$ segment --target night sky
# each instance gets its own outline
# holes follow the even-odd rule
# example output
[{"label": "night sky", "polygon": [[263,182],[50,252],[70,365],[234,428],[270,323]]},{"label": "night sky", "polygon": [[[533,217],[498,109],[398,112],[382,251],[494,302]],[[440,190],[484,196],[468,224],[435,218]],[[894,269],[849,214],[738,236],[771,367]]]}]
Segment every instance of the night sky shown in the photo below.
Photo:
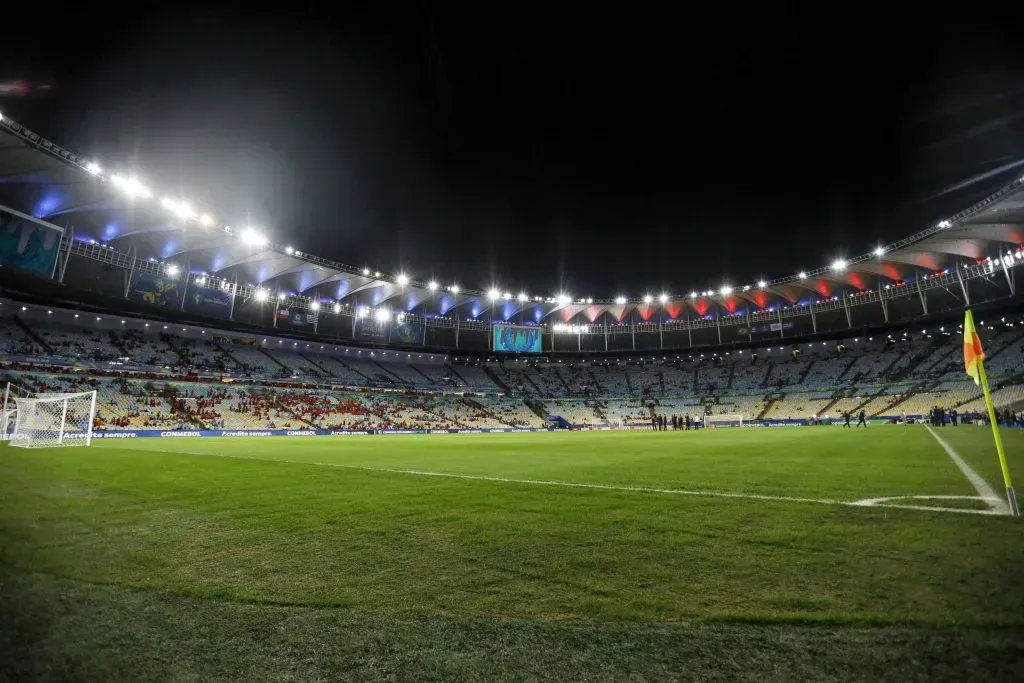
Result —
[{"label": "night sky", "polygon": [[1024,170],[1024,90],[1024,64],[1012,22],[960,5],[953,11],[844,13],[835,6],[786,14],[762,9],[724,13],[686,8],[643,13],[554,10],[546,5],[467,9],[424,3],[380,4],[357,15],[287,3],[288,10],[215,12],[178,5],[164,13],[90,10],[72,21],[53,19],[5,38],[0,80],[23,79],[50,89],[0,100],[0,109],[51,139],[114,170],[135,170],[161,194],[185,197],[226,224],[261,226],[273,240],[347,263],[471,286],[601,297],[735,285],[810,269],[907,235],[984,196]]}]

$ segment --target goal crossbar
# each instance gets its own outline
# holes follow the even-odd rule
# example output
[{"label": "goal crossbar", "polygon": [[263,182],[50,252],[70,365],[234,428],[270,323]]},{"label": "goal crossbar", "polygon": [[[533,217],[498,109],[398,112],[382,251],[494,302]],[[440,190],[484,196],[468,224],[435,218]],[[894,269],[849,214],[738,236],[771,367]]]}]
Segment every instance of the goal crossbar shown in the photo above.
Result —
[{"label": "goal crossbar", "polygon": [[714,426],[731,426],[733,425],[743,427],[748,420],[742,414],[714,414],[704,416],[704,424],[709,427]]}]

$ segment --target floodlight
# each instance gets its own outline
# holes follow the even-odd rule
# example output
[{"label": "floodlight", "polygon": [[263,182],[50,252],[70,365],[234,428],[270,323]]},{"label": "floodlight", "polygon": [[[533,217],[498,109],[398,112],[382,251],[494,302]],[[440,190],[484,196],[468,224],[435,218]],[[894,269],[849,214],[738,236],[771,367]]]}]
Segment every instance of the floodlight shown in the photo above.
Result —
[{"label": "floodlight", "polygon": [[512,298],[512,294],[508,292],[504,292],[506,293],[503,293],[502,298],[505,300],[509,300]]},{"label": "floodlight", "polygon": [[807,276],[806,272],[802,271],[798,273],[798,277],[801,279],[805,279],[808,277]]},{"label": "floodlight", "polygon": [[359,307],[357,310],[357,317],[361,318],[365,318],[368,314],[369,312],[367,308],[365,307]]},{"label": "floodlight", "polygon": [[286,293],[282,292],[280,292],[278,296],[279,301],[280,300],[284,300],[286,297],[287,296]]},{"label": "floodlight", "polygon": [[268,243],[268,239],[264,236],[259,234],[251,228],[248,228],[242,232],[241,237],[245,243],[251,246],[260,247],[264,246]]},{"label": "floodlight", "polygon": [[368,276],[370,275],[370,271],[368,268],[364,268],[362,272],[362,273],[364,276]]},{"label": "floodlight", "polygon": [[436,291],[438,288],[438,284],[437,282],[432,280],[428,284],[428,289],[432,292]]},{"label": "floodlight", "polygon": [[449,290],[454,294],[458,294],[460,290],[460,289],[459,285],[455,284],[454,284],[450,286]]},{"label": "floodlight", "polygon": [[593,303],[593,299],[591,298],[587,298],[586,301],[587,304],[591,304]]},{"label": "floodlight", "polygon": [[487,293],[487,298],[492,301],[496,300],[500,297],[500,293],[497,289],[491,288]]},{"label": "floodlight", "polygon": [[646,296],[645,294],[643,301],[648,304],[652,302],[653,301],[653,297],[651,295],[647,294]]},{"label": "floodlight", "polygon": [[524,302],[528,301],[529,297],[526,293],[521,292],[518,297],[519,302]]},{"label": "floodlight", "polygon": [[952,223],[948,220],[943,220],[938,223],[937,227],[941,229],[945,229],[950,227]]},{"label": "floodlight", "polygon": [[759,280],[758,283],[758,287],[761,288],[765,288],[767,285],[766,281],[762,280]]},{"label": "floodlight", "polygon": [[265,302],[268,298],[268,291],[264,289],[257,289],[255,293],[255,299],[259,302]]},{"label": "floodlight", "polygon": [[380,276],[380,272],[379,271],[375,271],[374,273],[374,277],[377,278],[381,277]]},{"label": "floodlight", "polygon": [[333,307],[333,312],[337,314],[338,313],[340,313],[341,309],[341,305],[337,303],[335,303]]},{"label": "floodlight", "polygon": [[571,303],[571,296],[563,293],[556,296],[556,302],[561,305],[566,305]]},{"label": "floodlight", "polygon": [[126,177],[114,174],[111,178],[111,182],[130,197],[147,198],[151,196],[151,191],[135,177]]},{"label": "floodlight", "polygon": [[733,289],[730,285],[725,285],[720,289],[720,293],[722,296],[726,296],[732,293]]},{"label": "floodlight", "polygon": [[666,303],[668,300],[668,295],[664,293],[662,293],[659,297],[659,301],[662,303]]},{"label": "floodlight", "polygon": [[696,291],[691,291],[690,294],[690,298],[697,298],[698,294]]},{"label": "floodlight", "polygon": [[320,310],[320,302],[316,301],[313,301],[310,306],[311,310],[316,311]]},{"label": "floodlight", "polygon": [[627,301],[626,297],[620,296],[615,299],[615,303],[618,305],[625,305]]},{"label": "floodlight", "polygon": [[409,277],[405,274],[399,274],[396,278],[397,285],[404,286],[408,285],[409,281]]},{"label": "floodlight", "polygon": [[837,272],[845,270],[847,266],[847,261],[841,258],[834,261],[831,265],[832,269]]},{"label": "floodlight", "polygon": [[97,175],[101,173],[102,169],[98,163],[94,162],[89,162],[85,168],[87,172],[93,175]]},{"label": "floodlight", "polygon": [[167,265],[166,271],[169,276],[174,277],[178,274],[180,270],[178,266],[174,264]]},{"label": "floodlight", "polygon": [[880,246],[875,248],[873,252],[876,257],[880,257],[885,254],[885,250],[884,247]]},{"label": "floodlight", "polygon": [[390,316],[390,312],[386,309],[382,308],[375,311],[375,319],[379,322],[384,322],[388,320]]}]

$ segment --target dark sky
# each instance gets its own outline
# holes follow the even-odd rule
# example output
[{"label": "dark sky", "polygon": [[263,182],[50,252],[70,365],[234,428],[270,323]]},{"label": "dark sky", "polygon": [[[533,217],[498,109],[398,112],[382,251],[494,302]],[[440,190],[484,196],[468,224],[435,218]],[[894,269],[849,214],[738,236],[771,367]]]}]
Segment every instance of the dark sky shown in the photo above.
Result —
[{"label": "dark sky", "polygon": [[183,196],[227,224],[264,226],[274,240],[348,263],[477,286],[604,296],[738,284],[815,267],[909,234],[988,193],[1013,175],[978,176],[1024,158],[1024,72],[1019,38],[989,10],[906,12],[897,7],[857,13],[852,5],[786,12],[768,9],[627,11],[555,10],[546,4],[470,8],[425,2],[375,5],[361,14],[289,3],[274,11],[152,10],[95,9],[62,23],[56,16],[30,32],[6,37],[0,76],[53,84],[49,93],[0,100],[0,107],[44,135],[113,169],[136,169],[159,193]]}]

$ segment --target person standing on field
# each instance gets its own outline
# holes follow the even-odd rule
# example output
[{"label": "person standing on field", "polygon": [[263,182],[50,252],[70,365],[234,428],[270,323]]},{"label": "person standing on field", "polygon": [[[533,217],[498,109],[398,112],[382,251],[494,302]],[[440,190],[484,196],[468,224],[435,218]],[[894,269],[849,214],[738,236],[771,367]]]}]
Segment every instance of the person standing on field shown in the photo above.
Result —
[{"label": "person standing on field", "polygon": [[867,424],[866,423],[866,412],[862,409],[858,415],[858,419],[857,428],[863,425],[866,429]]},{"label": "person standing on field", "polygon": [[850,428],[851,426],[850,421],[851,423],[851,416],[849,411],[844,411],[843,415],[844,419],[844,423],[843,428]]}]

